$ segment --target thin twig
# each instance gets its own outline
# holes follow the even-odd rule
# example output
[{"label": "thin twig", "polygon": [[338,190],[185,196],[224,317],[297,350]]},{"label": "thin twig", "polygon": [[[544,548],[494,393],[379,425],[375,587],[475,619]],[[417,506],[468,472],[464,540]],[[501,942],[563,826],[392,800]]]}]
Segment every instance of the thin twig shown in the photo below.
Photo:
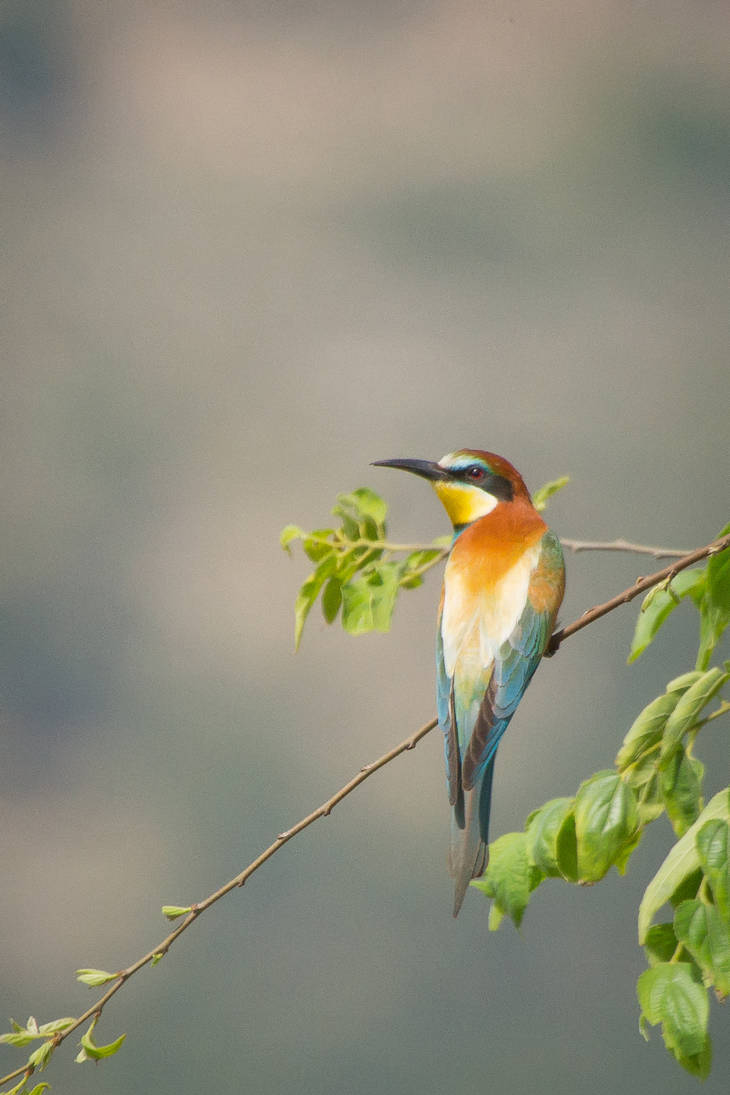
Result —
[{"label": "thin twig", "polygon": [[561,538],[561,544],[575,553],[585,551],[614,551],[627,552],[650,555],[657,559],[666,558],[680,558],[688,554],[685,550],[644,545],[631,542],[621,538],[611,541],[586,541]]},{"label": "thin twig", "polygon": [[[201,914],[233,889],[239,887],[286,843],[320,818],[328,816],[333,808],[373,774],[403,753],[409,751],[437,725],[437,719],[432,719],[409,737],[374,761],[364,767],[329,799],[291,828],[279,834],[273,843],[236,876],[202,901],[191,906],[181,923],[154,948],[127,968],[118,972],[114,981],[102,996],[67,1028],[53,1036],[54,1049],[88,1020],[99,1017],[108,1002],[132,976],[159,956],[165,955],[173,944]],[[548,654],[554,654],[564,640],[620,605],[628,602],[658,583],[672,578],[682,570],[711,555],[716,554],[730,547],[730,534],[683,556],[674,563],[655,574],[637,579],[635,584],[615,597],[585,613],[582,617],[553,635]],[[34,1070],[27,1063],[0,1079],[1,1085],[25,1074],[29,1078]],[[612,550],[637,550],[638,544],[627,547],[613,547]],[[590,546],[606,550],[606,545],[590,545],[575,550],[588,550]],[[659,549],[644,549],[652,552]]]}]

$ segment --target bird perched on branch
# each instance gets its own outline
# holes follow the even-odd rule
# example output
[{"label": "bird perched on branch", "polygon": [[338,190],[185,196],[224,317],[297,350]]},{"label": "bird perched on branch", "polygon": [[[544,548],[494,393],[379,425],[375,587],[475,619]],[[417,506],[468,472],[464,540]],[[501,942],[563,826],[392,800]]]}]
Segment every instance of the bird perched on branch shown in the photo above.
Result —
[{"label": "bird perched on branch", "polygon": [[447,781],[452,813],[450,868],[455,884],[453,915],[458,915],[470,880],[483,874],[486,867],[490,806],[495,755],[500,741],[548,645],[564,591],[564,564],[560,541],[541,518],[519,473],[508,461],[487,451],[462,449],[435,462],[416,459],[377,460],[376,465],[404,469],[429,480],[453,524],[454,535],[444,574],[437,633],[437,704],[439,724],[444,734]]}]

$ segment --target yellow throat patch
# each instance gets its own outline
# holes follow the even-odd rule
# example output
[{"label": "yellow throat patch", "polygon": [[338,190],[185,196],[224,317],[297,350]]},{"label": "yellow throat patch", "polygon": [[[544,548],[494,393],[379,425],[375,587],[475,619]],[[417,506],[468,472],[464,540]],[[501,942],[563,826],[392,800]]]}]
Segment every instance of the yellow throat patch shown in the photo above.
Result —
[{"label": "yellow throat patch", "polygon": [[484,490],[470,484],[444,481],[433,481],[432,486],[444,506],[451,521],[454,526],[466,525],[491,512],[498,505],[498,499]]}]

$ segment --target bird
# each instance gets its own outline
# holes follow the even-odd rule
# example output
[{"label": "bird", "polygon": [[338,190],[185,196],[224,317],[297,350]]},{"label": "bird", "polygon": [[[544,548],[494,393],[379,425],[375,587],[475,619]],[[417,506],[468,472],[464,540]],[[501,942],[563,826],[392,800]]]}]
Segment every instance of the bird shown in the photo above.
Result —
[{"label": "bird", "polygon": [[559,538],[550,530],[534,506],[527,488],[517,469],[504,458],[482,449],[459,449],[436,461],[405,458],[374,461],[375,465],[408,471],[428,480],[444,506],[453,526],[453,536],[445,567],[436,634],[436,686],[438,723],[443,733],[448,793],[452,809],[449,864],[454,883],[453,917],[458,915],[471,879],[482,876],[487,866],[490,809],[495,758],[498,745],[549,643],[565,587],[564,559]]}]

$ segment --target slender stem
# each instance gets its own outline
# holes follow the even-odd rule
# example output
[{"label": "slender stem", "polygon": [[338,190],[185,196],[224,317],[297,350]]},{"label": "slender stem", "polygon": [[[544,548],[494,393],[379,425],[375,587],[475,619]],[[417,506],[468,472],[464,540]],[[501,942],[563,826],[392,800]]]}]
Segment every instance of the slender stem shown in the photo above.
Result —
[{"label": "slender stem", "polygon": [[[659,547],[635,543],[622,538],[608,541],[579,540],[561,537],[561,544],[574,553],[589,551],[615,551],[649,555],[656,558],[681,558],[688,553],[681,549]],[[448,555],[448,547],[442,547],[437,543],[398,543],[387,540],[370,540],[363,538],[335,542],[330,538],[308,533],[305,538],[309,541],[347,551],[360,547],[398,552],[429,551],[440,551],[439,559]]]},{"label": "slender stem", "polygon": [[583,551],[619,551],[650,555],[656,558],[681,558],[688,553],[683,550],[638,544],[622,539],[618,539],[611,541],[586,541],[561,538],[562,545],[575,553]]},{"label": "slender stem", "polygon": [[[119,971],[116,979],[98,1000],[74,1021],[73,1025],[53,1036],[54,1049],[89,1019],[98,1018],[109,1001],[134,974],[147,965],[158,955],[165,955],[172,945],[200,915],[233,889],[239,887],[286,843],[322,817],[328,816],[335,806],[378,770],[402,754],[413,749],[437,724],[437,719],[432,719],[410,736],[377,759],[364,767],[330,798],[288,830],[279,834],[273,842],[241,872],[203,900],[192,906],[180,924],[157,945],[126,969]],[[685,555],[668,567],[650,576],[637,579],[636,583],[617,596],[585,613],[581,618],[554,634],[548,653],[553,654],[564,640],[622,604],[627,603],[646,590],[705,558],[730,547],[730,534]],[[29,1077],[34,1070],[27,1063],[0,1079],[0,1085],[24,1074]],[[722,706],[710,718],[725,712]]]}]

